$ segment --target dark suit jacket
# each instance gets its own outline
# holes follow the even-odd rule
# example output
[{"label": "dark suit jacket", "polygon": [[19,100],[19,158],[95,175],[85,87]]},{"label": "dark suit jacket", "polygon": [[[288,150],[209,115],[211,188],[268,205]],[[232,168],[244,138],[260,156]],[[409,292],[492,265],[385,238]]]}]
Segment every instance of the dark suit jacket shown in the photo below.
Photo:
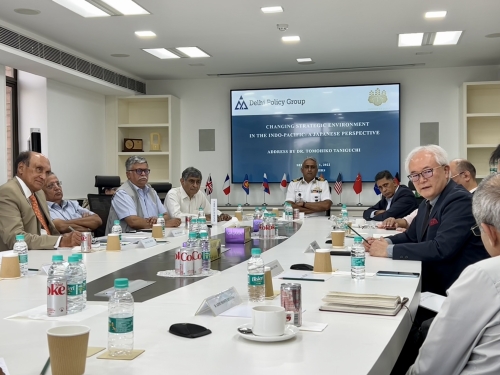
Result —
[{"label": "dark suit jacket", "polygon": [[47,224],[52,235],[40,235],[41,225],[36,216],[17,179],[13,178],[0,187],[0,251],[8,250],[12,249],[15,242],[15,236],[18,234],[24,234],[28,249],[53,249],[59,237],[59,233],[53,224],[50,216],[44,192],[41,190],[35,193],[40,208],[46,219]]},{"label": "dark suit jacket", "polygon": [[393,259],[404,260],[417,260],[422,261],[422,291],[428,291],[446,296],[446,291],[457,279],[467,266],[489,257],[479,236],[474,236],[470,228],[476,224],[472,212],[472,195],[464,188],[451,180],[441,194],[430,214],[428,227],[424,239],[422,230],[426,212],[426,204],[422,201],[417,215],[406,232],[388,238],[394,243],[393,254]]},{"label": "dark suit jacket", "polygon": [[400,185],[392,199],[390,208],[385,212],[370,218],[372,212],[386,209],[388,203],[386,198],[384,197],[375,205],[364,211],[363,216],[364,220],[369,220],[382,221],[390,217],[401,218],[413,212],[418,206],[416,199],[412,191],[406,185]]}]

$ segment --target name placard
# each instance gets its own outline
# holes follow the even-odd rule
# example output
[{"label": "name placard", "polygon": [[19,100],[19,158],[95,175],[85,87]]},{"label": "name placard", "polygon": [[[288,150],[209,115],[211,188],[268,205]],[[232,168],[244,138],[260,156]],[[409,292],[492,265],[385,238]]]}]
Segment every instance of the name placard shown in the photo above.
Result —
[{"label": "name placard", "polygon": [[217,222],[217,215],[218,211],[217,204],[217,199],[211,199],[211,222],[212,224],[216,224]]},{"label": "name placard", "polygon": [[140,240],[139,243],[139,247],[148,248],[155,246],[157,244],[156,240],[152,237],[148,237],[150,238],[145,238]]},{"label": "name placard", "polygon": [[318,241],[313,241],[308,246],[304,252],[305,253],[315,253],[316,251],[317,250],[321,248],[317,242]]},{"label": "name placard", "polygon": [[272,277],[274,277],[282,273],[284,270],[280,264],[278,260],[274,260],[266,264],[265,265],[265,266],[270,268]]},{"label": "name placard", "polygon": [[183,229],[173,229],[169,232],[168,237],[177,237],[182,236],[186,234]]},{"label": "name placard", "polygon": [[211,311],[214,316],[217,316],[223,312],[229,309],[242,303],[241,297],[239,295],[237,291],[234,287],[232,287],[224,291],[215,295],[209,297],[204,300],[203,301],[198,309],[194,315],[198,315],[208,311]]}]

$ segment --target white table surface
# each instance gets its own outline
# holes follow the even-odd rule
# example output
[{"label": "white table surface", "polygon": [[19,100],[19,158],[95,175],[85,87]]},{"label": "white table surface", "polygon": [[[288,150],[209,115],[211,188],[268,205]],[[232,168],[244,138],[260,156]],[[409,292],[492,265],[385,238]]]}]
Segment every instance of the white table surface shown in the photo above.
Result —
[{"label": "white table surface", "polygon": [[[410,298],[409,307],[414,317],[419,302],[420,292],[420,278],[370,277],[363,281],[352,281],[349,275],[335,276],[325,282],[302,281],[303,321],[329,323],[323,332],[301,332],[291,340],[274,343],[261,343],[245,340],[237,335],[236,328],[244,323],[250,323],[252,319],[233,317],[193,316],[204,298],[234,286],[242,297],[244,304],[257,305],[248,301],[246,263],[242,263],[213,276],[136,305],[134,318],[135,348],[147,350],[133,361],[98,360],[96,355],[88,359],[85,374],[162,374],[166,373],[187,374],[304,374],[308,373],[361,374],[389,374],[397,358],[411,326],[408,310],[404,309],[395,317],[327,312],[318,311],[322,299],[328,291],[387,294]],[[23,320],[6,320],[5,317],[46,303],[46,276],[35,275],[15,280],[0,280],[0,357],[4,358],[12,375],[39,374],[48,356],[46,330],[51,327],[70,323]],[[288,240],[262,254],[265,263],[278,259],[285,270],[295,263],[313,264],[314,253],[303,253],[308,244],[315,240],[322,246],[330,230],[330,223],[325,217],[307,218],[301,229]],[[179,246],[188,236],[170,238],[170,243],[142,250],[132,245],[120,252],[99,252],[83,255],[88,272],[88,282],[152,256]],[[370,257],[367,253],[366,271],[390,270],[420,272],[420,262]],[[89,346],[107,346],[107,313],[102,313],[79,323],[91,327]],[[212,334],[196,339],[185,339],[168,333],[169,325],[181,322],[190,322],[202,325],[212,330]],[[29,267],[36,268],[50,262],[52,254],[59,253],[67,256],[72,250],[43,251],[29,250]],[[332,256],[332,266],[342,271],[350,271],[350,256]],[[263,304],[280,305],[279,297]],[[274,290],[279,289],[280,280],[273,278]],[[213,228],[219,232],[223,229],[218,225]],[[98,301],[90,304],[104,304]],[[387,233],[384,229],[376,232]]]}]

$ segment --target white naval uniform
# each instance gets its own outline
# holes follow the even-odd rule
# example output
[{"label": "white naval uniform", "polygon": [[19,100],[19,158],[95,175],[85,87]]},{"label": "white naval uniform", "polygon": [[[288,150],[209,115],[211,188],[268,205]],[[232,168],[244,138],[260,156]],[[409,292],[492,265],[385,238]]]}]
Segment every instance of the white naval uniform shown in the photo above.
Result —
[{"label": "white naval uniform", "polygon": [[[331,197],[329,188],[328,181],[317,178],[308,183],[302,178],[290,182],[287,192],[286,201],[289,201],[297,203],[304,202],[319,202],[327,200],[331,201]],[[321,211],[305,215],[309,217],[316,216],[324,216],[326,211]]]}]

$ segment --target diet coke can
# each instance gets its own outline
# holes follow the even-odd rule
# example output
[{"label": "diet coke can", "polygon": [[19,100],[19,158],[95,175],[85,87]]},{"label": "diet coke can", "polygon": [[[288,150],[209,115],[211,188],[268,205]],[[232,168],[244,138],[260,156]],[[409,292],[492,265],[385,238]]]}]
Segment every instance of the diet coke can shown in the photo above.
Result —
[{"label": "diet coke can", "polygon": [[182,276],[192,276],[193,274],[194,267],[193,256],[193,249],[189,248],[182,248],[180,252],[179,274]]},{"label": "diet coke can", "polygon": [[180,274],[180,255],[181,249],[185,248],[186,247],[186,243],[183,243],[183,244],[182,248],[178,248],[176,249],[175,258],[175,274],[178,275]]},{"label": "diet coke can", "polygon": [[293,212],[293,219],[296,220],[300,218],[300,210],[298,209],[294,209]]},{"label": "diet coke can", "polygon": [[47,316],[52,317],[66,315],[67,313],[67,284],[66,279],[62,278],[52,279],[49,277],[47,281]]},{"label": "diet coke can", "polygon": [[282,283],[281,286],[281,306],[285,308],[286,313],[286,317],[287,323],[293,324],[299,328],[302,324],[302,313],[301,290],[301,284],[295,283]]},{"label": "diet coke can", "polygon": [[202,274],[202,256],[201,249],[200,247],[197,247],[193,248],[193,274],[196,275]]},{"label": "diet coke can", "polygon": [[81,252],[91,252],[92,243],[92,239],[91,232],[82,232],[81,235]]},{"label": "diet coke can", "polygon": [[186,216],[185,219],[185,228],[188,229],[189,229],[191,220],[191,216]]}]

